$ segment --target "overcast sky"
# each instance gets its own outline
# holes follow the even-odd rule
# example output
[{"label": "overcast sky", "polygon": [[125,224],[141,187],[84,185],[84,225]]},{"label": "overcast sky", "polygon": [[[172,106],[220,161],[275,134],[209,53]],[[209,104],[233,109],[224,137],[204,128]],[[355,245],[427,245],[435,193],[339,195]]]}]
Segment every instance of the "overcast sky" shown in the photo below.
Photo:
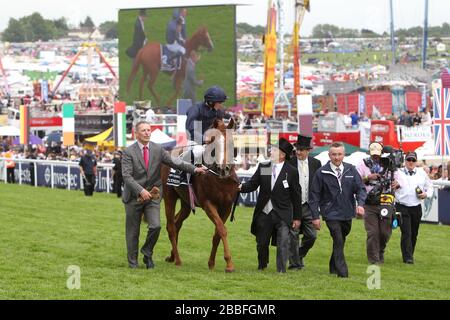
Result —
[{"label": "overcast sky", "polygon": [[[237,22],[246,22],[253,25],[265,25],[268,0],[169,0],[112,0],[104,1],[78,0],[69,2],[58,0],[15,0],[3,2],[0,17],[0,30],[6,29],[10,17],[17,19],[37,11],[48,19],[54,19],[63,16],[67,18],[70,24],[77,25],[89,15],[96,25],[107,20],[117,20],[118,8],[136,8],[143,7],[172,5],[177,6],[193,4],[198,5],[216,3],[248,3],[248,6],[237,6]],[[306,14],[301,29],[301,35],[310,35],[313,27],[317,24],[329,23],[342,27],[358,29],[366,28],[381,33],[389,30],[389,0],[311,0],[311,12]],[[395,28],[406,28],[414,26],[423,25],[424,17],[424,6],[425,0],[393,0],[394,6],[394,22]],[[450,0],[429,0],[429,26],[440,25],[445,22],[450,22]],[[291,32],[293,20],[293,9],[295,0],[283,0],[286,17],[285,21],[286,29]]]}]

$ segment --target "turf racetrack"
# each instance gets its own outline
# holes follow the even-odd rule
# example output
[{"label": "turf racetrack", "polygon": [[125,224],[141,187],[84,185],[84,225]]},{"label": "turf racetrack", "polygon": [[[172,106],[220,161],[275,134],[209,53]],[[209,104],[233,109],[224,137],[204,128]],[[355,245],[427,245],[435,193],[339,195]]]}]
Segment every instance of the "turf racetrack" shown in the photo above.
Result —
[{"label": "turf racetrack", "polygon": [[[215,270],[210,271],[207,266],[214,226],[200,209],[186,221],[180,235],[180,254],[184,264],[180,268],[164,261],[171,248],[165,229],[165,217],[162,209],[162,232],[154,253],[155,269],[146,271],[139,256],[140,267],[136,270],[129,269],[126,260],[124,207],[114,194],[95,193],[93,197],[85,197],[83,192],[0,184],[1,203],[0,214],[1,231],[0,236],[0,299],[246,299],[450,299],[449,249],[450,241],[450,227],[422,223],[415,255],[416,265],[407,265],[402,263],[399,245],[400,239],[400,229],[394,230],[385,255],[385,263],[381,268],[381,289],[369,290],[366,283],[369,276],[366,272],[368,266],[365,253],[365,230],[361,220],[355,220],[345,248],[350,277],[346,279],[340,279],[327,273],[332,244],[327,227],[323,225],[316,243],[305,260],[306,268],[300,271],[289,271],[285,274],[276,274],[275,259],[275,248],[271,247],[269,268],[262,273],[257,270],[256,246],[254,237],[249,232],[253,208],[238,207],[235,221],[227,224],[231,251],[236,271],[231,274],[224,273],[223,246],[219,246]],[[67,271],[69,265],[78,265],[81,271],[80,289],[69,290],[66,285],[70,275]],[[142,225],[141,245],[145,238],[145,226]]]}]

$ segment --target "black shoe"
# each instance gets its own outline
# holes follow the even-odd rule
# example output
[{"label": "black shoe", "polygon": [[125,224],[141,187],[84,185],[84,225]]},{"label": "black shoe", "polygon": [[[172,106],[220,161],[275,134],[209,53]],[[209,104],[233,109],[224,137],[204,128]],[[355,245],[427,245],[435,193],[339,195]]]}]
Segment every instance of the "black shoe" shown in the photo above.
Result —
[{"label": "black shoe", "polygon": [[263,265],[259,264],[258,266],[258,270],[263,270],[267,268],[267,265]]},{"label": "black shoe", "polygon": [[299,270],[303,268],[299,265],[290,265],[288,268],[288,270]]},{"label": "black shoe", "polygon": [[147,269],[151,269],[154,268],[154,264],[152,258],[148,256],[146,256],[144,255],[143,261],[146,266]]},{"label": "black shoe", "polygon": [[414,263],[413,259],[406,259],[404,262],[404,263],[409,264],[414,264]]},{"label": "black shoe", "polygon": [[300,257],[300,262],[299,266],[300,268],[301,269],[305,267],[303,261],[303,257]]}]

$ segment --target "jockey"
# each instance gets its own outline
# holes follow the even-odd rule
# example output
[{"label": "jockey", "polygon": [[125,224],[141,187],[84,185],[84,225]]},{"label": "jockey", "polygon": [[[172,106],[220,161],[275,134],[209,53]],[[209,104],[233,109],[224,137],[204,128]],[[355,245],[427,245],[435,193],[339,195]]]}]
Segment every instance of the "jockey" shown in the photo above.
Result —
[{"label": "jockey", "polygon": [[189,134],[188,138],[193,146],[193,152],[196,165],[197,164],[201,163],[201,157],[204,151],[203,144],[204,135],[214,122],[215,119],[231,119],[230,115],[224,112],[221,108],[223,103],[226,101],[227,97],[223,89],[217,86],[214,86],[207,89],[204,96],[204,102],[197,103],[196,105],[189,108],[187,113],[186,130]]},{"label": "jockey", "polygon": [[167,48],[176,56],[180,56],[185,54],[186,50],[184,47],[186,39],[185,15],[186,9],[175,9],[173,13],[172,19],[170,21],[167,26],[166,32],[166,36]]}]

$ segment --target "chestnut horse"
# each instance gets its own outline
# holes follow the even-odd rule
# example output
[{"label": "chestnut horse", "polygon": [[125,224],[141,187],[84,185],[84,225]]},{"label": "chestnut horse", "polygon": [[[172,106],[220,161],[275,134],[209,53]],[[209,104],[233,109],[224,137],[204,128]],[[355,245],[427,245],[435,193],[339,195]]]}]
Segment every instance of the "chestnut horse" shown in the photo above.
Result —
[{"label": "chestnut horse", "polygon": [[[127,93],[129,93],[132,83],[136,76],[140,66],[142,65],[143,73],[140,81],[139,94],[139,99],[142,100],[142,91],[145,80],[148,79],[147,87],[155,99],[156,106],[160,106],[160,98],[156,93],[153,87],[156,81],[161,68],[161,44],[157,42],[150,42],[138,51],[130,74],[127,81]],[[186,60],[185,57],[189,57],[191,50],[198,50],[202,46],[206,48],[210,51],[213,49],[213,44],[207,29],[206,27],[200,27],[185,43],[186,53],[182,60],[180,69],[175,71],[173,78],[174,93],[167,102],[167,106],[171,106],[173,101],[177,98],[182,88],[183,81],[185,77]]]},{"label": "chestnut horse", "polygon": [[[215,225],[215,233],[212,240],[212,248],[208,263],[209,269],[213,269],[215,265],[215,259],[219,241],[222,240],[224,249],[224,258],[226,262],[226,272],[232,272],[234,270],[227,238],[227,231],[225,224],[231,212],[235,200],[238,194],[239,180],[234,169],[233,148],[231,130],[225,129],[235,129],[234,121],[231,119],[227,127],[222,120],[216,120],[213,125],[213,128],[208,130],[205,135],[213,135],[212,142],[206,148],[204,155],[213,149],[215,153],[213,166],[217,172],[208,172],[202,175],[191,176],[191,181],[196,200],[196,205],[202,208],[206,213],[208,217]],[[181,265],[181,260],[178,251],[178,236],[184,220],[190,215],[191,209],[189,191],[187,185],[181,185],[178,187],[167,185],[167,179],[169,174],[170,168],[163,165],[161,172],[161,177],[163,184],[163,194],[167,223],[166,227],[172,247],[170,256],[165,259],[169,262],[175,262],[175,265]],[[181,200],[181,208],[175,216],[175,210],[177,199]]]}]

